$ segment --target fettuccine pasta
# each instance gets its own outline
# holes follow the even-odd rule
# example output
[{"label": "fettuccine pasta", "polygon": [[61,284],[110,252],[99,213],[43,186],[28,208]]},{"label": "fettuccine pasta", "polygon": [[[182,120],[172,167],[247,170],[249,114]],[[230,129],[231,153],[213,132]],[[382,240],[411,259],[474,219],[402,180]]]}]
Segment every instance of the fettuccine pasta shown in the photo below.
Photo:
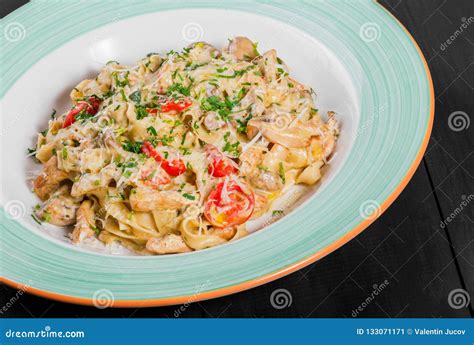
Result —
[{"label": "fettuccine pasta", "polygon": [[33,154],[43,165],[43,171],[34,182],[34,191],[43,202],[36,207],[34,215],[38,220],[61,226],[73,226],[71,237],[73,243],[80,243],[89,238],[96,238],[107,244],[117,242],[139,254],[161,254],[182,253],[216,246],[246,236],[246,221],[260,217],[271,209],[271,204],[295,184],[314,185],[321,177],[321,170],[334,151],[339,131],[334,112],[329,112],[327,120],[323,120],[314,105],[312,90],[290,77],[288,68],[273,49],[260,55],[255,44],[246,37],[236,37],[221,51],[206,43],[198,42],[179,52],[171,51],[164,55],[152,53],[131,68],[114,61],[107,63],[96,78],[81,81],[71,92],[72,109],[50,119],[48,129],[40,133]]}]

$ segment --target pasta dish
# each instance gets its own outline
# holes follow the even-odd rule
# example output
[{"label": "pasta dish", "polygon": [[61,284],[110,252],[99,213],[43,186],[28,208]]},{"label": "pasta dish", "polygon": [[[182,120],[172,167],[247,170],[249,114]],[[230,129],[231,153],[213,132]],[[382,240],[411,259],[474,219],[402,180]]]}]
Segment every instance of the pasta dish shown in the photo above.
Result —
[{"label": "pasta dish", "polygon": [[[42,202],[36,206],[33,215],[35,220],[61,226],[72,226],[71,241],[76,244],[96,238],[107,245],[116,242],[140,254],[163,254],[182,253],[212,247],[247,235],[246,223],[272,210],[271,204],[295,184],[314,185],[321,177],[321,170],[334,152],[339,130],[335,114],[331,111],[323,119],[315,107],[313,90],[292,78],[286,65],[273,49],[260,54],[255,43],[244,37],[235,37],[222,51],[201,41],[179,51],[171,51],[166,54],[150,53],[135,66],[129,67],[113,61],[106,64],[96,78],[81,81],[70,93],[72,107],[62,114],[54,114],[46,130],[38,134],[37,146],[31,152],[44,167],[34,181],[34,191]],[[276,216],[284,211],[273,210]]]}]

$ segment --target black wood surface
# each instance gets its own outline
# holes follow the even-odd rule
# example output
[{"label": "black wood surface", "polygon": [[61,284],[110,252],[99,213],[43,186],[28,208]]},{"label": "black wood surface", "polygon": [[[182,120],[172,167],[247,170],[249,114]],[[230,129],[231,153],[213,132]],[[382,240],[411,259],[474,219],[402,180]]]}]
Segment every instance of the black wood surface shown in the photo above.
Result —
[{"label": "black wood surface", "polygon": [[[306,268],[274,282],[234,295],[184,306],[176,306],[156,308],[116,309],[99,309],[60,303],[25,294],[2,313],[4,317],[243,317],[473,317],[472,303],[460,309],[450,306],[448,295],[457,289],[463,289],[474,298],[474,239],[473,126],[468,126],[474,113],[474,22],[443,49],[442,45],[464,24],[474,20],[474,0],[383,0],[382,4],[406,26],[420,46],[430,66],[436,91],[436,115],[432,139],[423,161],[409,185],[393,205],[372,225],[358,237],[335,252]],[[281,309],[272,306],[271,294],[283,288],[291,299],[291,304]],[[16,290],[2,285],[1,290],[2,306],[19,295]],[[0,8],[2,18],[25,1],[1,1]],[[355,312],[360,305],[363,311]],[[379,293],[371,299],[375,290]]]}]

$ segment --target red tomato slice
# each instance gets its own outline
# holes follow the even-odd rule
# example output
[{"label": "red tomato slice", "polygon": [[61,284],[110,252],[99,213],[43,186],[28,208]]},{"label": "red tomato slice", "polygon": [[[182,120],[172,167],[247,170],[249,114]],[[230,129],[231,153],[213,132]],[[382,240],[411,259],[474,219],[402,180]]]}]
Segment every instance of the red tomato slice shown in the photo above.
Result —
[{"label": "red tomato slice", "polygon": [[163,160],[161,165],[164,170],[169,174],[173,176],[178,176],[182,174],[186,171],[186,167],[184,161],[181,159],[175,159],[170,162],[167,160]]},{"label": "red tomato slice", "polygon": [[255,207],[255,198],[252,190],[241,182],[238,183],[232,179],[226,178],[226,180],[219,183],[216,187],[209,195],[205,204],[204,214],[207,220],[213,225],[220,228],[233,226],[241,224],[248,220],[251,216]]},{"label": "red tomato slice", "polygon": [[146,155],[155,159],[159,163],[161,163],[161,167],[171,176],[177,176],[183,174],[186,170],[185,162],[181,159],[175,159],[170,162],[162,157],[155,149],[151,143],[147,141],[145,141],[142,146],[141,151]]},{"label": "red tomato slice", "polygon": [[180,101],[172,100],[169,101],[160,105],[160,108],[147,108],[147,112],[151,114],[155,114],[159,111],[160,112],[167,112],[174,111],[181,112],[185,110],[187,108],[192,105],[192,101],[188,99],[185,99]]},{"label": "red tomato slice", "polygon": [[91,115],[95,115],[98,111],[101,101],[99,98],[93,96],[87,99],[87,101],[81,101],[76,104],[69,112],[66,116],[62,128],[68,127],[76,121],[76,117],[80,112],[85,111]]},{"label": "red tomato slice", "polygon": [[237,170],[230,160],[230,159],[225,156],[214,146],[209,144],[205,148],[208,158],[210,162],[208,165],[208,171],[211,176],[216,177],[224,177],[237,172]]}]

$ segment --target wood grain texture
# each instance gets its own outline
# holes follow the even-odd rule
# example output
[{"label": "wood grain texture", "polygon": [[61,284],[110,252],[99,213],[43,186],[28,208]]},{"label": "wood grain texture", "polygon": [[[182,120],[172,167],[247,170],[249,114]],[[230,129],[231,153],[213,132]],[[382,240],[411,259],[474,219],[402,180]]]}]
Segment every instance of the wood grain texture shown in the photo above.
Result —
[{"label": "wood grain texture", "polygon": [[[184,306],[128,309],[99,309],[54,302],[19,292],[6,286],[0,288],[2,305],[13,300],[12,306],[2,313],[3,317],[243,317],[354,317],[417,317],[469,317],[472,309],[454,309],[449,306],[447,295],[456,288],[467,289],[474,298],[474,257],[472,204],[444,228],[439,224],[460,204],[462,195],[473,195],[472,160],[473,141],[472,128],[457,132],[448,129],[447,118],[454,111],[461,110],[472,116],[473,112],[472,91],[463,79],[474,85],[472,76],[474,51],[468,41],[461,37],[444,51],[440,52],[440,45],[459,25],[462,18],[474,14],[472,0],[450,0],[448,5],[444,0],[388,0],[382,2],[407,28],[417,41],[429,62],[438,98],[433,138],[424,161],[407,188],[387,212],[357,238],[323,259],[289,276],[257,288],[234,295]],[[280,309],[271,299],[272,293],[287,292],[292,304]],[[25,1],[2,1],[0,9],[2,17]],[[363,310],[355,312],[359,306]]]},{"label": "wood grain texture", "polygon": [[[412,33],[425,53],[433,75],[436,97],[436,114],[432,137],[424,161],[429,173],[432,195],[435,199],[451,248],[453,259],[449,264],[457,269],[462,276],[461,287],[474,296],[474,124],[469,125],[474,115],[474,103],[472,99],[474,91],[474,1],[453,0],[448,2],[444,1],[405,1],[401,2],[391,1],[394,5],[393,11]],[[435,275],[431,284],[435,286],[440,283],[438,275]],[[440,274],[445,268],[444,266],[439,269]],[[471,308],[474,301],[471,297]]]}]

